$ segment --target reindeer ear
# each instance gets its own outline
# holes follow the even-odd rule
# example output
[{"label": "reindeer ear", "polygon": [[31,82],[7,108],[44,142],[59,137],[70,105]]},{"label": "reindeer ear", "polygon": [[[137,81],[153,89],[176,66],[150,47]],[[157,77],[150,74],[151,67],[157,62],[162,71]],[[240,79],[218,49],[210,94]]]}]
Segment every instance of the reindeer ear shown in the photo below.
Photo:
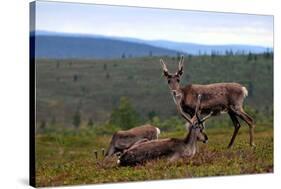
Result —
[{"label": "reindeer ear", "polygon": [[162,67],[163,71],[163,75],[167,77],[170,75],[169,73],[166,65],[162,59],[160,59],[160,63]]},{"label": "reindeer ear", "polygon": [[178,70],[177,74],[178,76],[182,76],[183,72],[183,66],[184,58],[182,55],[178,65]]}]

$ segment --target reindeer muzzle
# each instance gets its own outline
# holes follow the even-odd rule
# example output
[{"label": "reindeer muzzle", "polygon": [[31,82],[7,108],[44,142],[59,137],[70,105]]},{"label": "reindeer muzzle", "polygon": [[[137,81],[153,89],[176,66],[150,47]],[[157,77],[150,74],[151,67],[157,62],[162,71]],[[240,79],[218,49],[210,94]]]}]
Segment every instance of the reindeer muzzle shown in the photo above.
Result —
[{"label": "reindeer muzzle", "polygon": [[177,91],[175,90],[171,90],[173,95],[176,96],[177,96]]}]

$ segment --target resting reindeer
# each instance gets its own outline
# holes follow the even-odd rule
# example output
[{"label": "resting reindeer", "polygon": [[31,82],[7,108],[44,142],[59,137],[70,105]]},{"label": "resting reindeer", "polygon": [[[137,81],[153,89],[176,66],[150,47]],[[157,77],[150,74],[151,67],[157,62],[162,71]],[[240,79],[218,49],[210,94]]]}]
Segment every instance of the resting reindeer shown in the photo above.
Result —
[{"label": "resting reindeer", "polygon": [[202,99],[201,110],[202,114],[207,114],[212,113],[212,115],[217,115],[224,112],[228,113],[233,123],[234,127],[234,132],[230,141],[228,148],[230,148],[233,144],[240,127],[241,126],[238,120],[238,117],[247,123],[249,127],[250,143],[251,146],[254,146],[254,138],[253,138],[255,126],[253,120],[243,109],[243,102],[248,93],[246,88],[240,84],[236,83],[217,83],[205,85],[190,84],[184,87],[180,87],[180,80],[183,73],[183,64],[184,58],[182,56],[178,66],[178,71],[174,74],[169,73],[166,65],[162,59],[160,59],[162,66],[164,75],[168,81],[168,85],[171,91],[173,98],[182,117],[186,119],[193,116],[195,111],[196,102],[196,98],[198,94],[202,94]]},{"label": "resting reindeer", "polygon": [[110,145],[105,155],[107,157],[117,153],[120,152],[122,153],[125,150],[131,147],[133,144],[147,141],[155,139],[158,139],[158,135],[160,134],[160,129],[151,125],[147,124],[142,126],[136,127],[126,131],[117,131],[113,136],[111,140]]},{"label": "resting reindeer", "polygon": [[199,95],[195,113],[196,115],[193,116],[192,119],[187,119],[191,126],[189,128],[189,132],[185,138],[186,139],[179,139],[173,138],[154,140],[134,145],[123,153],[119,159],[118,164],[122,166],[132,166],[146,162],[146,161],[163,157],[168,157],[170,161],[174,161],[184,157],[188,157],[190,158],[194,156],[197,150],[197,143],[196,145],[197,140],[207,142],[208,138],[206,134],[203,131],[202,123],[207,119],[211,115],[209,115],[202,119],[199,118],[198,111],[200,104],[200,95]]}]

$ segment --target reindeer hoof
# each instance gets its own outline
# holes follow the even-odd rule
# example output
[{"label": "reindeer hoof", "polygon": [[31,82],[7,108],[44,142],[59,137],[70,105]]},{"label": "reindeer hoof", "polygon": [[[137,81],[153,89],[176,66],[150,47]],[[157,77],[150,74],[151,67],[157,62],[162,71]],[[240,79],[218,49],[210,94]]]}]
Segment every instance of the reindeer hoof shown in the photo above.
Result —
[{"label": "reindeer hoof", "polygon": [[254,148],[255,146],[256,148],[256,144],[252,143],[249,145]]},{"label": "reindeer hoof", "polygon": [[228,145],[228,147],[226,148],[231,149],[233,145]]}]

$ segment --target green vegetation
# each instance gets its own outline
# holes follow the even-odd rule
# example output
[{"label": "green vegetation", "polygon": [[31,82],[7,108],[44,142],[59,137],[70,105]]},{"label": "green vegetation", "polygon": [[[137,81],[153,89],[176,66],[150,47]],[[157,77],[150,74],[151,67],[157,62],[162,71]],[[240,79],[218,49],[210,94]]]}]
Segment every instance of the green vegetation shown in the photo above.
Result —
[{"label": "green vegetation", "polygon": [[[187,159],[181,160],[171,164],[164,159],[156,160],[148,163],[142,166],[132,167],[118,167],[116,163],[117,159],[113,158],[104,161],[100,154],[100,149],[108,147],[112,135],[97,134],[95,129],[89,129],[83,128],[78,130],[70,129],[54,132],[47,132],[44,134],[38,134],[36,138],[36,176],[37,186],[68,185],[72,184],[120,182],[129,181],[136,181],[160,179],[183,178],[209,176],[228,175],[247,174],[273,172],[273,133],[272,126],[258,125],[255,133],[256,143],[257,147],[251,148],[248,143],[249,138],[248,133],[248,126],[242,127],[237,137],[234,147],[231,149],[227,149],[227,145],[230,139],[232,132],[232,128],[208,128],[207,132],[209,139],[208,144],[199,143],[199,153],[194,156],[191,160]],[[181,131],[175,132],[161,132],[161,138],[172,137],[183,138],[186,134],[182,124],[176,127],[182,127]],[[95,159],[94,151],[99,149],[99,159]]]},{"label": "green vegetation", "polygon": [[137,112],[135,111],[127,98],[123,97],[120,99],[120,103],[118,107],[119,108],[114,109],[111,115],[109,123],[114,125],[120,128],[126,129],[126,130],[131,128],[134,127],[139,124],[139,120]]},{"label": "green vegetation", "polygon": [[[272,53],[241,55],[234,55],[230,51],[224,57],[214,53],[210,56],[205,55],[197,56],[186,56],[182,84],[194,83],[203,84],[218,82],[239,82],[247,87],[249,94],[245,102],[245,111],[253,117],[256,123],[255,136],[257,146],[253,149],[249,145],[248,126],[243,123],[232,149],[226,149],[227,145],[232,135],[233,127],[228,115],[211,118],[206,122],[206,129],[209,139],[209,144],[199,144],[200,152],[194,158],[181,160],[171,164],[164,159],[152,161],[142,166],[132,167],[118,167],[116,163],[117,159],[112,158],[105,161],[101,156],[98,160],[94,156],[94,151],[107,148],[113,133],[121,129],[128,129],[146,123],[151,123],[161,129],[161,138],[172,137],[183,138],[186,134],[184,126],[184,120],[178,115],[165,80],[161,75],[162,71],[159,62],[159,57],[152,56],[140,58],[130,58],[114,60],[51,60],[41,59],[37,60],[36,118],[37,122],[36,133],[36,176],[37,186],[63,185],[89,183],[104,183],[122,181],[132,181],[209,176],[273,172],[273,70]],[[170,70],[176,70],[178,57],[164,57]]]},{"label": "green vegetation", "polygon": [[[165,80],[162,76],[162,71],[159,61],[160,57],[145,57],[143,58],[122,59],[114,60],[51,60],[41,59],[37,60],[37,125],[45,119],[46,127],[51,126],[51,121],[55,117],[56,124],[65,127],[69,127],[73,126],[73,116],[79,110],[81,117],[81,123],[86,122],[91,118],[94,123],[102,123],[109,120],[112,110],[118,107],[121,97],[126,96],[140,117],[140,121],[144,122],[152,118],[150,113],[153,112],[153,117],[157,116],[161,119],[177,115],[175,107]],[[268,117],[273,115],[273,69],[272,54],[262,54],[258,55],[252,54],[250,59],[245,55],[233,55],[222,56],[217,55],[209,56],[205,55],[199,56],[185,56],[184,73],[181,83],[184,85],[191,83],[205,84],[217,82],[238,82],[248,87],[249,95],[246,99],[245,104],[260,113]],[[175,71],[177,67],[177,57],[164,57],[171,72]],[[59,67],[55,66],[59,63]]]}]

